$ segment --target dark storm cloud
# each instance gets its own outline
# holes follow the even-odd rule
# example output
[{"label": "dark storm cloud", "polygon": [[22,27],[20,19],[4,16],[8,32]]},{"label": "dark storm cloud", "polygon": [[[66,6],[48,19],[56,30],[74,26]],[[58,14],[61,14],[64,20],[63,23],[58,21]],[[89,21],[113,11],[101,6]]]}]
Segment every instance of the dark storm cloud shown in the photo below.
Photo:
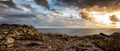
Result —
[{"label": "dark storm cloud", "polygon": [[[58,4],[61,5],[68,6],[72,6],[80,8],[81,19],[82,18],[86,20],[93,21],[95,21],[95,18],[88,12],[91,11],[103,11],[110,12],[119,11],[120,9],[120,0],[59,0]],[[117,17],[111,17],[111,19],[110,17],[111,21],[117,22],[120,21],[120,19],[119,21]]]},{"label": "dark storm cloud", "polygon": [[4,4],[10,7],[15,7],[15,2],[14,4],[13,0],[0,0],[0,3]]},{"label": "dark storm cloud", "polygon": [[115,6],[119,6],[120,2],[120,0],[59,0],[60,2],[58,3],[62,3],[61,2],[66,4],[67,5],[73,6],[77,6],[81,8],[82,7],[91,7],[96,5],[101,6],[110,6],[114,5]]},{"label": "dark storm cloud", "polygon": [[35,0],[36,4],[41,5],[47,8],[48,10],[49,8],[48,1],[46,0]]},{"label": "dark storm cloud", "polygon": [[17,17],[24,18],[33,17],[37,17],[33,14],[0,14],[1,17]]},{"label": "dark storm cloud", "polygon": [[[82,27],[83,26],[84,27],[91,25],[90,27],[95,27],[94,24],[89,21],[84,20],[84,19],[87,19],[87,20],[90,19],[90,20],[93,20],[93,18],[91,16],[84,16],[82,15],[82,18],[84,18],[84,19],[78,18],[78,17],[74,17],[74,16],[71,17],[71,16],[65,15],[62,13],[67,12],[68,13],[66,10],[71,11],[71,9],[70,10],[69,9],[63,10],[63,11],[60,11],[61,12],[58,11],[53,9],[52,10],[47,10],[47,12],[44,12],[44,11],[46,11],[45,9],[44,11],[40,11],[45,13],[36,13],[36,11],[39,11],[41,8],[43,8],[43,7],[40,7],[39,9],[36,10],[34,10],[36,7],[41,6],[41,5],[44,6],[46,8],[49,9],[49,4],[48,4],[48,0],[33,0],[36,1],[35,4],[32,5],[32,4],[28,4],[27,2],[25,2],[25,5],[22,5],[23,7],[20,7],[21,8],[21,10],[16,9],[12,7],[14,6],[14,3],[17,5],[23,4],[22,3],[19,3],[19,1],[17,0],[16,1],[18,1],[18,4],[17,4],[17,2],[14,2],[15,3],[11,2],[11,4],[13,3],[13,5],[7,5],[7,3],[5,3],[11,1],[11,0],[8,1],[2,1],[1,3],[2,3],[8,6],[10,6],[6,8],[5,9],[3,8],[3,9],[0,8],[0,24],[2,24],[2,23],[9,23],[9,24],[27,24],[27,25],[33,25],[33,26],[53,26],[54,27],[54,26],[57,27],[58,26],[58,27],[60,26],[63,27],[66,26],[66,27],[69,27],[70,26],[70,27],[73,27],[73,25],[78,25],[77,27]],[[65,6],[66,5],[67,8],[70,8],[68,6],[77,6],[77,7],[90,7],[95,5],[99,5],[98,1],[100,1],[100,0],[91,0],[91,1],[87,0],[85,2],[84,0],[60,0],[60,1],[59,0],[57,4],[59,4],[59,5],[64,5]],[[71,8],[76,10],[75,7],[73,8]],[[84,14],[87,15],[87,13],[83,13]],[[95,3],[92,2],[95,1]],[[103,4],[104,2],[103,3],[101,2],[100,4],[102,3]],[[23,0],[23,2],[25,1]],[[53,0],[51,0],[52,2]],[[37,4],[38,6],[36,6]],[[33,8],[32,10],[31,8]],[[11,7],[11,8],[8,8]],[[34,6],[32,7],[32,6]],[[79,11],[77,10],[79,12]],[[78,14],[80,14],[78,13]],[[1,1],[1,0],[0,0]],[[109,0],[110,1],[110,0]],[[97,3],[96,2],[97,2]],[[28,4],[28,5],[27,5]],[[39,4],[39,5],[38,5]],[[59,8],[59,7],[58,7]],[[63,8],[63,7],[62,8]],[[35,12],[34,11],[35,11]],[[73,12],[73,11],[72,11]],[[70,12],[69,13],[70,13]],[[22,14],[21,13],[22,13]]]}]

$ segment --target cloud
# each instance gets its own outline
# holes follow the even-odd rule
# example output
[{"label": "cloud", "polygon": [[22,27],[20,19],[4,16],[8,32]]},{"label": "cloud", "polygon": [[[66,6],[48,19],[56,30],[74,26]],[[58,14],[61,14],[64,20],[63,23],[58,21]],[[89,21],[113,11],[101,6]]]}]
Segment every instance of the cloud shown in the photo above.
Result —
[{"label": "cloud", "polygon": [[66,5],[70,5],[82,7],[90,7],[95,5],[102,6],[108,6],[115,5],[119,5],[120,1],[120,0],[58,0],[61,2],[66,3]]},{"label": "cloud", "polygon": [[84,9],[80,11],[81,17],[82,18],[90,21],[95,22],[95,20],[94,16],[89,13],[86,9]]},{"label": "cloud", "polygon": [[14,4],[13,0],[0,0],[0,3],[4,4],[10,7],[15,7],[15,2]]},{"label": "cloud", "polygon": [[116,15],[112,15],[111,17],[110,15],[110,20],[114,22],[120,22],[120,20]]},{"label": "cloud", "polygon": [[45,8],[50,9],[48,3],[48,1],[46,0],[35,0],[36,4],[41,5],[44,7],[47,7]]},{"label": "cloud", "polygon": [[[34,3],[36,2],[26,2],[23,4],[22,2],[24,1],[20,2],[17,0],[15,3],[17,4],[17,7],[21,8],[19,9],[13,8],[7,7],[9,8],[5,8],[5,9],[0,7],[1,8],[0,17],[0,24],[4,23],[17,24],[23,24],[32,25],[38,27],[44,27],[42,26],[49,27],[97,27],[99,26],[104,27],[104,26],[91,22],[89,22],[94,20],[93,16],[89,15],[89,13],[85,12],[78,13],[80,12],[78,7],[81,7],[77,4],[81,3],[82,4],[81,2],[85,2],[85,1],[81,0],[82,1],[76,0],[77,1],[73,0],[64,0],[58,2],[59,3],[63,2],[64,1],[65,5],[64,3],[62,7],[61,5],[63,4],[57,4],[58,5],[54,4],[56,5],[54,6],[59,8],[55,8],[51,10],[44,9],[44,8],[40,6],[40,5],[47,7],[49,6],[47,4],[49,3],[43,3],[43,5],[42,4],[38,5]],[[90,6],[86,4],[89,4],[87,3],[82,3],[87,6]],[[45,0],[43,1],[46,2]],[[57,1],[55,2],[57,3]],[[88,21],[89,19],[90,21]],[[77,2],[78,1],[80,2]],[[86,1],[87,2],[89,1]],[[73,5],[74,4],[76,5]],[[66,5],[68,6],[65,6]],[[87,15],[89,16],[86,16]]]},{"label": "cloud", "polygon": [[66,7],[71,6],[78,7],[80,9],[86,8],[88,10],[101,11],[106,11],[111,12],[116,10],[117,12],[119,10],[120,11],[119,7],[120,9],[119,5],[120,7],[120,0],[59,0],[59,2],[57,4],[65,6],[68,6]]}]

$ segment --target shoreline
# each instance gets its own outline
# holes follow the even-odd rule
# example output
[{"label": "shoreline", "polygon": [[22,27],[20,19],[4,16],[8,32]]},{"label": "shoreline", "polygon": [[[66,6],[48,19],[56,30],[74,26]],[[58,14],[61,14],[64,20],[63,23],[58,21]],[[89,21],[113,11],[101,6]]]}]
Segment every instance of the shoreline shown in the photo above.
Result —
[{"label": "shoreline", "polygon": [[50,33],[49,31],[49,33],[45,33],[38,31],[35,27],[31,26],[24,25],[12,24],[1,24],[0,27],[0,50],[5,50],[7,49],[8,51],[10,50],[14,51],[16,50],[23,51],[21,50],[37,51],[87,51],[85,50],[90,51],[119,51],[120,49],[120,33],[116,32],[110,34],[112,35],[107,35],[103,33],[99,33],[98,35],[93,35],[79,36],[75,35],[77,36],[72,36],[65,34]]}]

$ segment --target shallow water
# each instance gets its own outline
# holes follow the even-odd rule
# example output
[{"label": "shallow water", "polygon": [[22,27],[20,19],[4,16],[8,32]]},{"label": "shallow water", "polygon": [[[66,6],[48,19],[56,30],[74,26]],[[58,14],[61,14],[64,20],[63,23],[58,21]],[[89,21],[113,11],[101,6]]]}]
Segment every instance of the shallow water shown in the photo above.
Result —
[{"label": "shallow water", "polygon": [[63,34],[76,35],[82,36],[89,35],[98,34],[102,32],[103,33],[107,34],[107,35],[111,34],[115,32],[120,32],[120,28],[39,28],[38,30],[42,32],[47,32],[58,33]]}]

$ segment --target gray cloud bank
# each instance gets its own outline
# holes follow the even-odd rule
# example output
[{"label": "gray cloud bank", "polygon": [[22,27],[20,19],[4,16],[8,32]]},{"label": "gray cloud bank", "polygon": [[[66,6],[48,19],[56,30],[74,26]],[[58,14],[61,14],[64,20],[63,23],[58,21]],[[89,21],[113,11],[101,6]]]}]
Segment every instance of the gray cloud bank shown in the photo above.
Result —
[{"label": "gray cloud bank", "polygon": [[[91,17],[88,18],[88,15],[87,17],[85,16],[86,17],[79,15],[78,17],[74,16],[74,14],[80,14],[79,13],[79,7],[80,9],[83,8],[91,8],[92,6],[99,5],[100,7],[105,6],[109,6],[110,4],[115,5],[116,5],[117,8],[117,4],[118,6],[120,1],[118,0],[93,0],[89,1],[91,0],[58,0],[55,5],[65,6],[61,8],[67,7],[65,9],[61,10],[54,9],[50,10],[49,2],[46,0],[35,0],[35,2],[34,3],[30,3],[26,2],[24,4],[21,2],[20,4],[15,2],[19,1],[17,0],[18,1],[14,0],[1,0],[0,3],[0,24],[4,23],[17,24],[22,24],[33,25],[37,27],[97,27],[99,26],[104,27],[104,26],[94,23],[90,22],[90,21],[84,19],[88,19]],[[69,12],[72,12],[73,15],[64,14],[66,12],[72,14]],[[23,7],[19,6],[21,8],[16,7],[19,5],[20,5],[21,4],[23,5],[21,6]],[[72,9],[76,11],[75,13],[73,13],[75,11],[72,11]],[[73,8],[69,7],[71,6],[75,7]],[[78,9],[74,8],[77,7]],[[78,13],[76,13],[77,12],[78,10]],[[85,18],[83,19],[80,18]],[[108,4],[105,4],[106,3]],[[46,8],[43,8],[44,7]]]},{"label": "gray cloud bank", "polygon": [[120,4],[120,0],[58,0],[62,2],[62,3],[66,3],[66,5],[71,5],[81,7],[91,7],[96,5],[101,6],[112,6],[110,5],[119,6]]}]

